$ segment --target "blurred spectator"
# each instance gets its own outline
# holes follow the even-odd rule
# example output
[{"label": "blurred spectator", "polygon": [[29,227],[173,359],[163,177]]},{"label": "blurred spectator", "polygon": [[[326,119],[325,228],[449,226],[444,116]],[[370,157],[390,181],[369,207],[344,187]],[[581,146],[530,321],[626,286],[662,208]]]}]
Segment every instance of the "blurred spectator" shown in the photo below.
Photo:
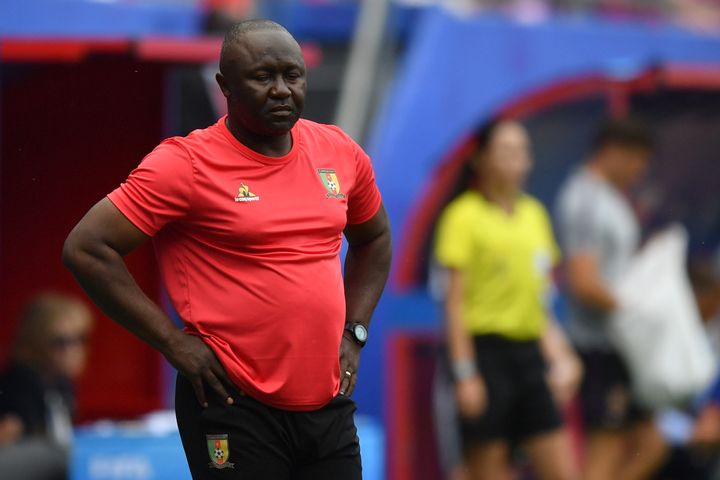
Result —
[{"label": "blurred spectator", "polygon": [[538,21],[544,19],[553,13],[575,13],[595,15],[611,19],[647,19],[674,22],[686,27],[707,32],[720,33],[720,3],[716,0],[397,0],[403,3],[413,5],[441,4],[456,11],[471,13],[488,10],[502,12],[522,21]]},{"label": "blurred spectator", "polygon": [[458,12],[471,14],[481,11],[497,11],[505,13],[522,21],[537,21],[542,20],[548,16],[551,12],[551,2],[548,0],[398,0],[402,3],[414,6],[426,6],[432,4],[440,4],[454,11]]},{"label": "blurred spectator", "polygon": [[720,30],[720,3],[716,0],[669,0],[672,9],[672,13],[678,23],[699,30],[718,33]]},{"label": "blurred spectator", "polygon": [[91,313],[80,300],[54,293],[46,293],[36,297],[25,307],[14,343],[9,365],[0,377],[0,478],[64,478],[67,453],[72,441],[72,415],[74,408],[74,397],[72,383],[85,369],[87,354],[86,344],[92,323]]},{"label": "blurred spectator", "polygon": [[611,17],[658,17],[668,13],[667,0],[555,0],[556,5],[559,9],[573,11],[583,10],[592,12]]},{"label": "blurred spectator", "polygon": [[[704,259],[690,264],[689,273],[699,311],[710,337],[719,367],[720,365],[720,265],[710,259]],[[717,460],[717,455],[720,450],[720,367],[719,374],[712,387],[699,399],[696,407],[697,413],[690,445],[711,448],[714,452],[714,459]]]},{"label": "blurred spectator", "polygon": [[[720,374],[713,385],[684,411],[674,410],[663,412],[660,418],[660,425],[666,441],[672,449],[669,460],[662,471],[660,478],[678,479],[683,478],[711,479],[720,478],[718,455],[720,451]],[[720,321],[720,267],[708,258],[697,258],[689,264],[689,275],[700,314],[713,344],[717,361],[720,366],[720,347],[718,333],[718,328]]]},{"label": "blurred spectator", "polygon": [[235,20],[252,16],[256,6],[254,0],[204,0],[205,8],[212,14],[222,14]]},{"label": "blurred spectator", "polygon": [[690,279],[697,303],[700,316],[705,323],[709,333],[714,352],[720,361],[720,266],[714,259],[702,257],[690,262],[688,270]]},{"label": "blurred spectator", "polygon": [[565,272],[569,296],[569,334],[583,361],[585,374],[581,388],[582,415],[587,435],[584,466],[585,478],[591,480],[647,478],[663,459],[665,449],[650,412],[642,411],[632,399],[631,382],[627,367],[614,348],[609,335],[609,317],[618,306],[610,288],[628,265],[638,246],[640,238],[640,226],[626,195],[645,173],[652,148],[651,134],[642,123],[632,119],[618,119],[606,122],[599,130],[589,160],[566,181],[559,195],[557,215],[560,235],[566,258]]},{"label": "blurred spectator", "polygon": [[[550,272],[559,255],[546,211],[538,201],[522,192],[531,164],[529,137],[524,127],[514,122],[492,123],[478,135],[479,150],[471,161],[477,178],[476,185],[464,192],[446,207],[437,225],[436,259],[448,272],[445,315],[448,351],[461,427],[462,444],[467,471],[471,479],[505,479],[511,475],[509,460],[511,447],[520,443],[525,447],[535,471],[540,479],[576,479],[568,436],[562,427],[558,406],[573,397],[580,375],[580,364],[554,322],[548,320],[547,300],[550,286]],[[448,428],[455,423],[449,418]]]}]

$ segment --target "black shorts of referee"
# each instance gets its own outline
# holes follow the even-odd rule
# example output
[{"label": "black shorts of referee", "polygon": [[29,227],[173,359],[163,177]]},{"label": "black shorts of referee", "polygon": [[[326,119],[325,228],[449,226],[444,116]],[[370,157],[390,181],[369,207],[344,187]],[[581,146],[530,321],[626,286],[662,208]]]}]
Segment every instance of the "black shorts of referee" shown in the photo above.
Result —
[{"label": "black shorts of referee", "polygon": [[360,480],[362,476],[359,442],[353,416],[356,409],[355,402],[348,397],[339,395],[319,410],[302,412],[280,410],[265,405],[234,389],[230,391],[235,403],[229,406],[215,395],[208,395],[209,406],[204,408],[199,404],[191,384],[184,376],[177,375],[175,403],[177,420],[183,445],[193,479],[270,480]]},{"label": "black shorts of referee", "polygon": [[462,442],[465,451],[485,443],[502,440],[515,444],[534,436],[554,431],[562,426],[561,416],[546,380],[546,365],[537,341],[514,341],[495,335],[474,336],[474,341],[477,366],[486,386],[487,394],[487,408],[481,416],[476,418],[460,418]]}]

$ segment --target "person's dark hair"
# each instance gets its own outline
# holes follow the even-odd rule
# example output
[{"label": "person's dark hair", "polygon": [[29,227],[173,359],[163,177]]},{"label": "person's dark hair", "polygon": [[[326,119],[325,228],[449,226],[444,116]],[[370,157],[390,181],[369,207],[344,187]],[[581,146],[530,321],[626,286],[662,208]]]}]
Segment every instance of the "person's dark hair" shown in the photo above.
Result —
[{"label": "person's dark hair", "polygon": [[220,58],[220,71],[223,72],[226,59],[232,46],[242,39],[245,34],[256,31],[266,31],[268,30],[289,33],[287,29],[278,23],[271,20],[263,19],[251,19],[242,21],[233,25],[225,34],[221,49]]},{"label": "person's dark hair", "polygon": [[465,160],[463,165],[458,174],[455,182],[453,186],[449,191],[447,202],[451,201],[463,192],[477,180],[478,174],[474,159],[478,152],[485,152],[489,146],[493,137],[497,130],[506,120],[497,118],[493,118],[476,129],[473,133],[471,138],[474,140],[475,148]]},{"label": "person's dark hair", "polygon": [[493,119],[484,125],[475,132],[474,136],[476,143],[478,151],[485,151],[488,147],[492,139],[493,135],[497,129],[504,121],[497,119]]},{"label": "person's dark hair", "polygon": [[649,151],[653,149],[654,143],[652,135],[646,124],[640,120],[634,117],[625,117],[621,118],[614,118],[606,120],[599,127],[593,142],[593,151],[597,151],[608,145],[617,145],[625,147],[645,149]]}]

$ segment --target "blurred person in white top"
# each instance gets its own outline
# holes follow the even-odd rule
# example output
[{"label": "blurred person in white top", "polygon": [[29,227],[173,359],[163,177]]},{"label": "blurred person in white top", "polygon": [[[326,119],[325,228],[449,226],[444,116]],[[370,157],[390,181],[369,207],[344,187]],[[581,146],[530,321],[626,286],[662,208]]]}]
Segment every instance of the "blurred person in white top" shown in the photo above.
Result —
[{"label": "blurred person in white top", "polygon": [[557,210],[558,231],[565,258],[564,272],[569,296],[569,335],[583,361],[585,374],[580,390],[582,418],[587,436],[583,469],[586,480],[615,480],[644,479],[653,473],[662,461],[666,451],[661,437],[654,424],[652,412],[643,411],[632,398],[630,377],[627,367],[616,351],[609,337],[609,319],[618,306],[612,288],[638,248],[640,239],[640,226],[627,194],[645,174],[652,151],[652,140],[648,128],[636,119],[625,118],[606,121],[599,130],[588,159],[566,182],[559,195]]}]

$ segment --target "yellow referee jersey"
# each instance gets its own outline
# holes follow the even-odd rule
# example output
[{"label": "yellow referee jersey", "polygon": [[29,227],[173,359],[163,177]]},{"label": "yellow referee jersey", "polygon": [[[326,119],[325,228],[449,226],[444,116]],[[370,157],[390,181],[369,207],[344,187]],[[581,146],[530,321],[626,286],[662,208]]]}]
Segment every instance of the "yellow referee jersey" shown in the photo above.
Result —
[{"label": "yellow referee jersey", "polygon": [[464,285],[462,312],[464,324],[472,334],[497,334],[513,340],[531,340],[541,337],[547,319],[546,306],[552,266],[559,260],[559,250],[554,239],[547,212],[540,202],[525,194],[517,200],[513,213],[509,214],[496,205],[486,200],[480,192],[469,189],[449,204],[442,213],[437,227],[435,250],[437,260],[443,266],[461,271]]}]

